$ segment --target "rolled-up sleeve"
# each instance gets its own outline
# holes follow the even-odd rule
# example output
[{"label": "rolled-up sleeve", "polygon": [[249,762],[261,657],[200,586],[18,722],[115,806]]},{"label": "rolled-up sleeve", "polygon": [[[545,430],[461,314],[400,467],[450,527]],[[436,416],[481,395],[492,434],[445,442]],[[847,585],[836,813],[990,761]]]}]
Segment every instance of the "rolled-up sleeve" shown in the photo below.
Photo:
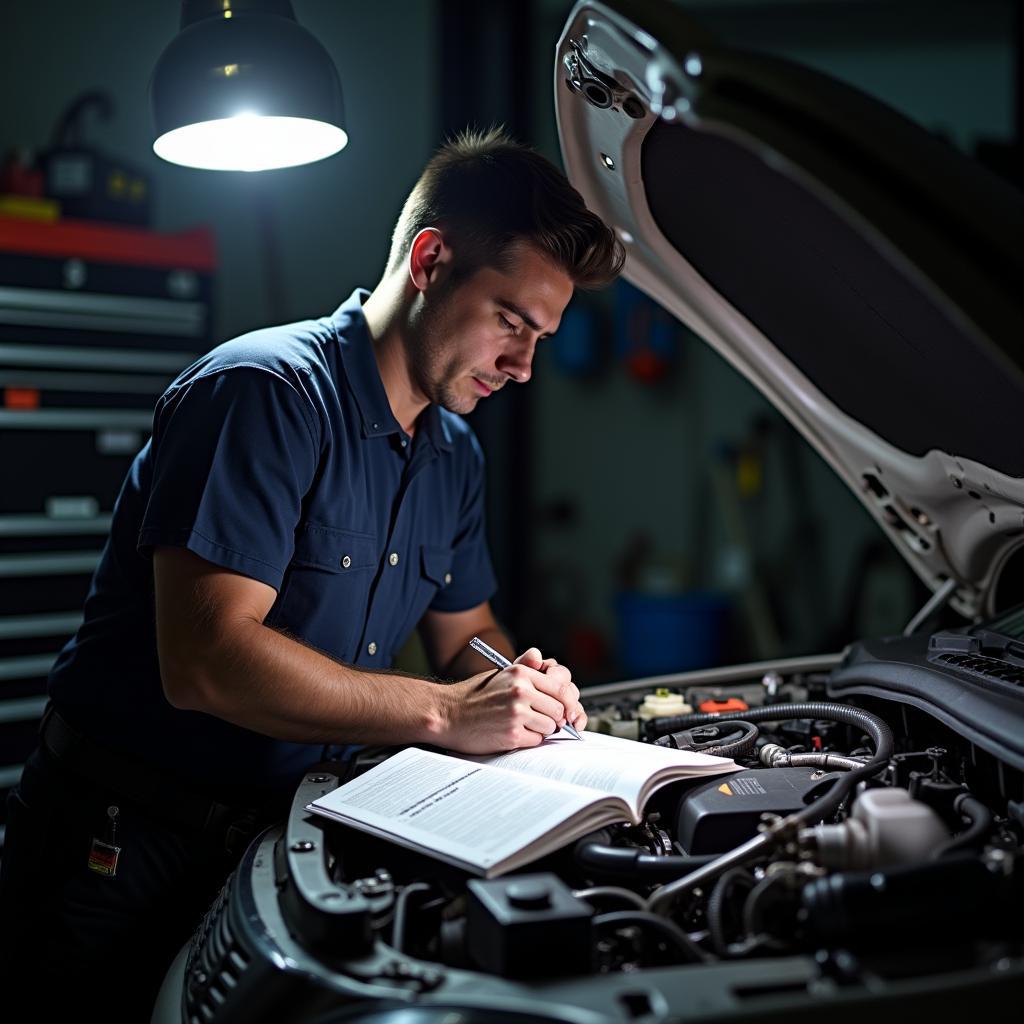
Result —
[{"label": "rolled-up sleeve", "polygon": [[147,554],[156,546],[182,547],[219,566],[249,576],[278,590],[293,552],[295,532],[304,499],[316,475],[319,448],[316,418],[307,396],[289,380],[265,368],[240,366],[202,376],[167,392],[156,408],[152,441],[153,466],[150,494],[138,539],[139,552]]}]

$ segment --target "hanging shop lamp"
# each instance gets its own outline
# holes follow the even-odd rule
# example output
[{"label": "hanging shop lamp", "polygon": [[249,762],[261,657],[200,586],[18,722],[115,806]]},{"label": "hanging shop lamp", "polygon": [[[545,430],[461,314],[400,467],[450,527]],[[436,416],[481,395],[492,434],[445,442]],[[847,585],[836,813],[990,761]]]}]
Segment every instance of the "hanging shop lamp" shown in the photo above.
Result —
[{"label": "hanging shop lamp", "polygon": [[162,159],[185,166],[221,170],[259,171],[318,161],[339,151],[347,144],[341,88],[336,68],[323,46],[296,21],[290,0],[183,0],[180,31],[158,59],[149,87],[156,132],[153,149]]}]

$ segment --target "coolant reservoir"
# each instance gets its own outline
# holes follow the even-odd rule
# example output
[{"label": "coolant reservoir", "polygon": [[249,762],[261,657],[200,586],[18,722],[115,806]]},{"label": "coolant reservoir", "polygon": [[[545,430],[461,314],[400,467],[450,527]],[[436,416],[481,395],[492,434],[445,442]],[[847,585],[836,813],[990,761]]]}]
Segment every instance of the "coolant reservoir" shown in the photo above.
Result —
[{"label": "coolant reservoir", "polygon": [[637,714],[640,719],[649,719],[688,714],[693,712],[692,706],[686,703],[681,693],[664,688],[657,688],[655,692],[646,696],[637,710]]}]

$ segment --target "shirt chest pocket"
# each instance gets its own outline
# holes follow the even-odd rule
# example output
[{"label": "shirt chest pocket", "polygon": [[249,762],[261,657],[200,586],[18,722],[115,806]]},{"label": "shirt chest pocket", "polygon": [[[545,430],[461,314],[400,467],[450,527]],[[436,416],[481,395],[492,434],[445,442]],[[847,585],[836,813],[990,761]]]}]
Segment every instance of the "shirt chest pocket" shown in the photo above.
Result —
[{"label": "shirt chest pocket", "polygon": [[313,523],[306,523],[297,537],[291,565],[338,574],[355,573],[376,567],[378,558],[376,537],[372,535]]},{"label": "shirt chest pocket", "polygon": [[452,582],[451,570],[453,558],[453,548],[445,547],[422,545],[420,551],[420,571],[424,582],[436,589],[446,586]]},{"label": "shirt chest pocket", "polygon": [[376,537],[370,534],[314,523],[304,523],[296,538],[294,551],[273,624],[285,628],[315,646],[343,660],[353,660],[366,617],[370,590],[379,559]]},{"label": "shirt chest pocket", "polygon": [[443,546],[420,545],[416,550],[411,568],[407,578],[408,596],[406,600],[406,614],[397,635],[397,645],[401,645],[418,623],[438,592],[452,583],[453,548]]}]

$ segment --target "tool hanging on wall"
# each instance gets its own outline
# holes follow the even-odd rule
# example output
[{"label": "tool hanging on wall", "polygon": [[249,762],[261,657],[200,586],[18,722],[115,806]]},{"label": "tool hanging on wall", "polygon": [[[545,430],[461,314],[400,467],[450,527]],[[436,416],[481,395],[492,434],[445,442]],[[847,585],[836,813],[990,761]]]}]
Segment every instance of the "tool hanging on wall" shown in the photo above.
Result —
[{"label": "tool hanging on wall", "polygon": [[754,566],[754,546],[742,511],[739,488],[750,485],[755,476],[760,479],[750,465],[738,473],[736,452],[728,446],[721,446],[711,467],[714,494],[722,523],[725,543],[721,558],[725,571],[731,578],[731,586],[737,592],[753,642],[756,658],[770,658],[779,656],[781,641],[778,625],[771,603]]},{"label": "tool hanging on wall", "polygon": [[115,108],[113,100],[107,93],[92,91],[77,97],[64,111],[56,123],[52,146],[40,154],[39,165],[43,172],[45,195],[60,202],[63,217],[144,225],[151,223],[152,203],[152,185],[148,174],[130,162],[106,154],[86,141],[85,120],[91,114],[105,122],[112,118]]},{"label": "tool hanging on wall", "polygon": [[615,354],[623,361],[629,374],[635,379],[646,384],[657,384],[667,379],[679,361],[683,328],[671,315],[642,292],[620,278],[614,286],[615,317]]}]

